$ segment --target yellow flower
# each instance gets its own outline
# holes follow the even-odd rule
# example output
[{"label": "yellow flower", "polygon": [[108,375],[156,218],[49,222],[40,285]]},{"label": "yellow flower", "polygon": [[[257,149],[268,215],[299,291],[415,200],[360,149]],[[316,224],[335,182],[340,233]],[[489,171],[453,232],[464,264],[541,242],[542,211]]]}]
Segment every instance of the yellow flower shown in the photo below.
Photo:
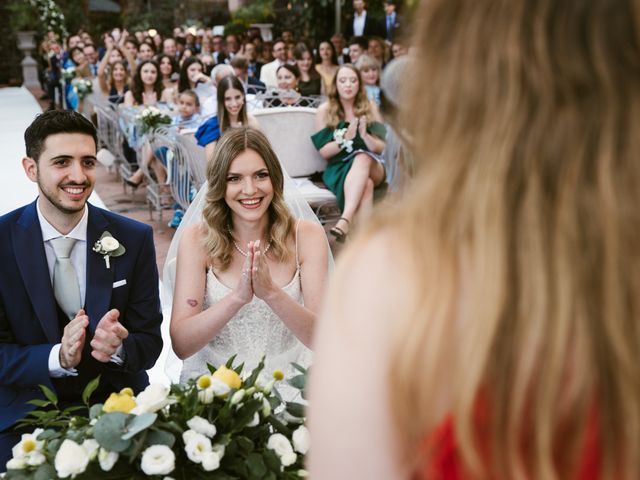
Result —
[{"label": "yellow flower", "polygon": [[284,374],[283,372],[279,370],[275,370],[272,375],[275,380],[279,381],[283,380],[284,376]]},{"label": "yellow flower", "polygon": [[124,387],[120,392],[121,395],[127,395],[133,398],[134,394],[133,390],[129,387]]},{"label": "yellow flower", "polygon": [[103,411],[108,413],[111,412],[118,412],[129,413],[136,405],[135,400],[127,393],[123,394],[121,393],[112,393],[104,404],[103,407]]},{"label": "yellow flower", "polygon": [[229,369],[225,366],[221,366],[212,376],[212,377],[221,381],[230,387],[236,389],[240,388],[242,382],[240,376],[233,370]]},{"label": "yellow flower", "polygon": [[197,385],[198,389],[203,390],[209,388],[211,384],[211,378],[207,375],[201,375],[197,380]]}]

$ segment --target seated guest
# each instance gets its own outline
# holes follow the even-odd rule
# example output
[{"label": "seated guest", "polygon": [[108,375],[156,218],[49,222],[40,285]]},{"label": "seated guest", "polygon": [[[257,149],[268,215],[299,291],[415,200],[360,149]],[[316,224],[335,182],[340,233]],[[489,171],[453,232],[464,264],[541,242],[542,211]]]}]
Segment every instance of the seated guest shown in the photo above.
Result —
[{"label": "seated guest", "polygon": [[172,92],[168,89],[164,89],[157,62],[151,60],[143,62],[139,65],[135,75],[134,74],[131,90],[127,91],[125,95],[124,105],[128,107],[133,106],[146,106],[155,105],[159,102],[167,103],[171,103],[172,97]]},{"label": "seated guest", "polygon": [[350,479],[496,479],[628,480],[640,478],[640,392],[639,383],[640,242],[639,135],[640,92],[638,62],[640,19],[635,1],[583,0],[537,2],[489,0],[429,0],[420,3],[409,75],[405,77],[401,129],[406,129],[416,163],[416,177],[403,196],[380,215],[342,257],[314,342],[316,356],[310,379],[309,420],[313,446],[310,452],[310,479]]},{"label": "seated guest", "polygon": [[[26,154],[22,161],[26,176],[37,186],[38,196],[33,202],[0,217],[0,242],[3,246],[0,274],[0,430],[0,470],[3,470],[23,432],[15,423],[36,407],[29,401],[46,399],[39,386],[46,386],[57,395],[60,410],[85,404],[82,393],[89,382],[100,376],[100,382],[91,399],[91,403],[105,400],[110,393],[129,386],[137,394],[149,383],[146,371],[153,366],[162,349],[161,325],[162,315],[158,290],[158,278],[152,228],[149,226],[91,205],[88,201],[96,182],[96,165],[97,135],[93,124],[77,112],[65,110],[46,112],[36,117],[24,133]],[[125,254],[110,259],[110,267],[91,247],[109,231],[126,249]],[[55,472],[48,472],[43,478],[56,477]],[[114,280],[122,284],[114,288]]]},{"label": "seated guest", "polygon": [[368,52],[368,42],[366,38],[361,36],[355,36],[350,38],[348,47],[349,51],[349,57],[352,64],[355,64],[360,56]]},{"label": "seated guest", "polygon": [[255,117],[247,112],[246,105],[246,95],[242,84],[238,78],[233,75],[228,75],[219,81],[217,88],[217,104],[218,108],[217,115],[210,118],[201,125],[196,133],[196,138],[199,145],[205,147],[206,159],[211,159],[213,155],[217,141],[224,132],[228,129],[236,127],[246,126],[259,129],[259,125]]},{"label": "seated guest", "polygon": [[313,96],[321,94],[323,84],[320,76],[314,66],[313,61],[313,57],[311,52],[305,43],[300,42],[295,47],[293,52],[296,66],[298,67],[300,74],[300,78],[298,84],[301,95],[306,96]]},{"label": "seated guest", "polygon": [[202,114],[205,118],[217,114],[218,110],[217,96],[216,92],[217,86],[221,79],[229,75],[234,75],[234,69],[229,65],[223,63],[215,66],[212,70],[210,76],[214,93],[207,98],[207,99],[202,102]]},{"label": "seated guest", "polygon": [[385,177],[385,171],[381,155],[384,149],[386,132],[375,104],[369,100],[359,71],[352,64],[345,64],[339,68],[326,102],[317,108],[316,119],[317,133],[313,135],[312,140],[320,155],[329,162],[323,174],[323,180],[327,187],[336,195],[338,206],[342,212],[341,217],[330,232],[338,242],[345,242],[350,226],[357,214],[364,221],[370,216],[373,204],[374,188],[383,184]]},{"label": "seated guest", "polygon": [[177,85],[179,78],[179,71],[180,69],[175,59],[165,54],[161,54],[156,58],[156,62],[158,63],[161,75],[163,86],[166,89],[170,88],[173,91],[177,91]]},{"label": "seated guest", "polygon": [[386,42],[380,37],[370,37],[368,41],[368,47],[367,54],[371,56],[380,63],[380,64],[383,69],[388,61],[389,55],[388,48]]},{"label": "seated guest", "polygon": [[229,64],[234,70],[235,76],[243,83],[246,93],[255,95],[260,92],[264,92],[266,88],[264,84],[254,77],[248,76],[248,63],[246,58],[240,55],[236,55],[231,59]]},{"label": "seated guest", "polygon": [[[199,112],[200,105],[197,95],[191,90],[186,90],[178,95],[178,110],[179,114],[172,118],[171,126],[175,126],[178,130],[196,128],[201,124],[201,118]],[[143,148],[142,161],[146,166],[154,171],[158,183],[166,183],[167,179],[166,162],[166,150],[154,152],[145,145]],[[139,186],[144,178],[144,173],[143,169],[138,169],[124,182],[133,187]],[[159,158],[161,164],[157,163]]]},{"label": "seated guest", "polygon": [[348,49],[346,45],[346,39],[342,33],[335,33],[330,40],[333,45],[336,52],[338,64],[342,65],[346,63],[351,63],[350,59],[348,55]]},{"label": "seated guest", "polygon": [[138,59],[140,62],[148,60],[152,60],[156,54],[155,45],[151,42],[141,42],[138,51]]},{"label": "seated guest", "polygon": [[321,41],[318,47],[318,52],[315,63],[315,68],[321,77],[323,84],[322,91],[326,94],[330,89],[339,66],[334,46],[330,41],[324,40],[326,41]]},{"label": "seated guest", "polygon": [[99,67],[98,76],[99,84],[102,92],[108,97],[108,101],[114,105],[118,105],[124,103],[124,98],[129,89],[129,85],[128,72],[125,63],[122,61],[116,61],[110,66],[109,73],[109,77],[105,80],[104,71],[106,69],[108,57],[105,55]]},{"label": "seated guest", "polygon": [[365,54],[359,58],[355,65],[360,71],[367,93],[368,98],[374,102],[378,106],[380,106],[380,89],[379,85],[381,65],[375,58],[367,54]]},{"label": "seated guest", "polygon": [[279,67],[285,64],[287,60],[286,43],[281,39],[276,39],[273,45],[272,52],[274,59],[268,63],[264,64],[261,69],[260,77],[260,81],[264,83],[268,88],[277,86],[277,82],[276,73]]},{"label": "seated guest", "polygon": [[[194,56],[185,56],[180,69],[180,75],[178,85],[178,93],[189,89],[194,91],[199,95],[201,103],[205,101],[213,92],[211,88],[210,78],[204,73],[204,66],[200,60]],[[206,91],[201,89],[202,85],[206,87]],[[200,96],[201,91],[203,96]]]}]

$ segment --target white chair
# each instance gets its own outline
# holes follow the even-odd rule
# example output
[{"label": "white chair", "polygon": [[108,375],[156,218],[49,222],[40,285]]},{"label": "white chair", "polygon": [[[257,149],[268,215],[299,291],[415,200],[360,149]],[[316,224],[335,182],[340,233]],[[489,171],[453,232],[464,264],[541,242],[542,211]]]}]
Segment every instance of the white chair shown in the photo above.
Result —
[{"label": "white chair", "polygon": [[323,224],[340,215],[336,206],[336,196],[327,189],[317,185],[309,180],[309,176],[325,170],[327,163],[315,148],[310,138],[315,132],[315,108],[303,107],[272,107],[251,112],[258,121],[263,132],[271,143],[284,169],[294,180],[302,194]]}]

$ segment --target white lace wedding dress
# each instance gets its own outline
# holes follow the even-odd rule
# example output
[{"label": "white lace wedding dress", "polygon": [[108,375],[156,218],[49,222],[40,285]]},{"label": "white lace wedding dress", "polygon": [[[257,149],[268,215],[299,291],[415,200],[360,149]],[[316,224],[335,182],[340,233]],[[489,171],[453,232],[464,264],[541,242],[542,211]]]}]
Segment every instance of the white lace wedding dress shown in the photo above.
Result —
[{"label": "white lace wedding dress", "polygon": [[[202,375],[206,370],[207,362],[217,368],[225,363],[232,355],[237,354],[234,364],[245,363],[243,372],[247,373],[254,369],[264,355],[266,364],[263,373],[264,379],[271,378],[273,370],[281,370],[287,379],[298,373],[291,365],[292,361],[308,368],[311,360],[311,352],[294,335],[264,301],[254,296],[251,302],[243,306],[211,342],[198,352],[184,361],[180,377],[180,382]],[[206,278],[204,309],[213,305],[230,293],[231,289],[220,282],[210,268]],[[281,289],[299,303],[303,305],[303,298],[297,248],[297,227],[296,230],[296,271],[291,281]],[[278,389],[288,401],[295,392],[282,382]]]}]

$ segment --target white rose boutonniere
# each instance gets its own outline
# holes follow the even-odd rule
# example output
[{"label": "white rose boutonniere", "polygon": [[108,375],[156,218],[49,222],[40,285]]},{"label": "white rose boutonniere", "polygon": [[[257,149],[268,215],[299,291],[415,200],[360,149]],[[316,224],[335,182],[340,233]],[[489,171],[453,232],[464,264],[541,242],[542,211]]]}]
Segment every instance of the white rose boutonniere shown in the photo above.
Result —
[{"label": "white rose boutonniere", "polygon": [[105,261],[106,268],[110,269],[110,257],[117,257],[123,255],[126,251],[125,247],[107,231],[105,231],[100,238],[93,246],[93,251],[103,256]]}]

